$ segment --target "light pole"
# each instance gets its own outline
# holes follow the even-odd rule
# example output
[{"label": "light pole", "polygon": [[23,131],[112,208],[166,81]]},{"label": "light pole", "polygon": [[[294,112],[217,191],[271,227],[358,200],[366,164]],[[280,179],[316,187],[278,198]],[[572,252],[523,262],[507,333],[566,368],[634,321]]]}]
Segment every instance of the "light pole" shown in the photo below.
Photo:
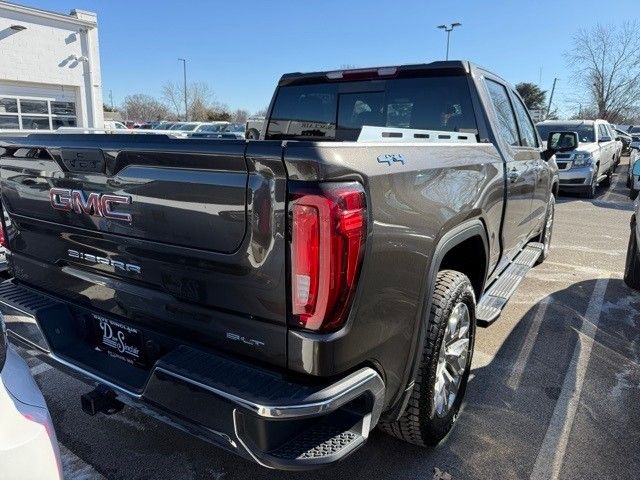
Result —
[{"label": "light pole", "polygon": [[442,29],[443,30],[447,33],[446,54],[446,60],[448,60],[449,54],[449,50],[450,36],[451,32],[454,28],[462,26],[462,24],[457,22],[455,22],[449,25],[445,25],[445,24],[437,26],[438,29]]},{"label": "light pole", "polygon": [[179,58],[178,60],[182,62],[183,62],[183,66],[184,88],[184,95],[185,115],[185,121],[188,121],[188,113],[187,92],[187,86],[186,65],[186,59]]}]

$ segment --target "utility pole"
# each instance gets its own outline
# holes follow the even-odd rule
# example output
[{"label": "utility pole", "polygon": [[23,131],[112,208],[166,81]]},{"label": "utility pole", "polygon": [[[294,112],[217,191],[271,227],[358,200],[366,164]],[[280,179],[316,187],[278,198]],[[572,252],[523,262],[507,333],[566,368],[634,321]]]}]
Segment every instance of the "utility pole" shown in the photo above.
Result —
[{"label": "utility pole", "polygon": [[554,78],[552,89],[549,100],[547,111],[545,118],[548,118],[550,111],[551,106],[554,93],[556,85],[556,83],[558,79],[556,78]]},{"label": "utility pole", "polygon": [[448,60],[449,56],[450,35],[452,30],[457,27],[463,26],[462,25],[462,24],[458,22],[454,22],[453,24],[447,25],[445,24],[437,26],[438,29],[442,29],[443,30],[447,33],[446,50],[446,58],[444,59]]},{"label": "utility pole", "polygon": [[183,67],[184,89],[184,95],[185,115],[185,121],[188,121],[188,112],[187,91],[187,85],[186,64],[186,59],[179,58],[178,60],[182,62],[183,62]]},{"label": "utility pole", "polygon": [[109,93],[110,103],[112,112],[116,110],[114,110],[113,96],[112,91],[110,88]]}]

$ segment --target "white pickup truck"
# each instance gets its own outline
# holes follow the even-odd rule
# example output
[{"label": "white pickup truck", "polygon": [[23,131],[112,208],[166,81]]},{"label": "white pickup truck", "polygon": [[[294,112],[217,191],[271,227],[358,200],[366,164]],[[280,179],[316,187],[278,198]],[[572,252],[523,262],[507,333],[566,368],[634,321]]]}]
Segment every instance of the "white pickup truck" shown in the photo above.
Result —
[{"label": "white pickup truck", "polygon": [[546,138],[551,131],[572,131],[577,132],[579,140],[579,147],[572,151],[556,154],[556,160],[559,171],[561,190],[579,191],[589,198],[594,198],[598,185],[608,188],[611,183],[612,175],[620,160],[621,150],[621,144],[612,133],[613,129],[609,123],[604,120],[554,120],[541,122],[536,125],[541,138]]}]

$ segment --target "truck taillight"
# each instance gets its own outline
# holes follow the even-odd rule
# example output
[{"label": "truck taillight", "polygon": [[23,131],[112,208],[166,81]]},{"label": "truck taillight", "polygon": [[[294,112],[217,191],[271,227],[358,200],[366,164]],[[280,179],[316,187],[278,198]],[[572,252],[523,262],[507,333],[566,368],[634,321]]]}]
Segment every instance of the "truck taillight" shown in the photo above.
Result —
[{"label": "truck taillight", "polygon": [[315,331],[335,331],[344,324],[355,289],[361,262],[366,234],[366,203],[363,187],[357,182],[317,184],[314,188],[294,186],[291,192],[289,206],[291,226],[290,250],[291,272],[291,297],[293,321],[295,326]]}]

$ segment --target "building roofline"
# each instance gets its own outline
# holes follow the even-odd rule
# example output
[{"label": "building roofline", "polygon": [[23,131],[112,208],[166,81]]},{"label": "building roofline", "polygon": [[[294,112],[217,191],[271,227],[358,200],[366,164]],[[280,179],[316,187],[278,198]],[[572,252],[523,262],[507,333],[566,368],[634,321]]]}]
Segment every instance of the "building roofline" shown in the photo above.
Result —
[{"label": "building roofline", "polygon": [[[21,5],[19,5],[0,0],[0,11],[2,9],[17,13],[25,14],[45,19],[52,20],[79,25],[89,28],[95,28],[97,25],[97,21],[92,21],[81,19],[75,16],[58,13]],[[82,13],[90,13],[86,12],[82,11]]]}]

